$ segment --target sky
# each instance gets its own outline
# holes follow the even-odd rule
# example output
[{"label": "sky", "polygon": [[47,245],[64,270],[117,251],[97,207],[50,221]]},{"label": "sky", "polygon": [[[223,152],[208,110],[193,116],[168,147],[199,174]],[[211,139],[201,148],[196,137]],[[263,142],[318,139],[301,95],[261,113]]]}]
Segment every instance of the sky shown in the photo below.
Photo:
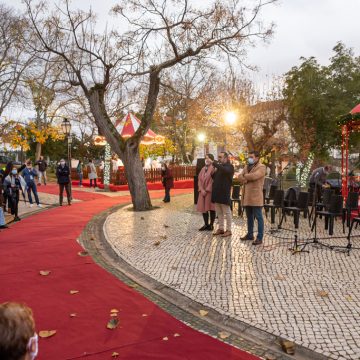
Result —
[{"label": "sky", "polygon": [[[248,52],[247,64],[255,66],[259,69],[257,73],[251,73],[250,77],[256,84],[263,84],[270,83],[272,77],[281,75],[300,63],[298,58],[315,56],[321,64],[327,64],[332,54],[332,49],[338,41],[344,42],[348,47],[352,47],[357,55],[360,55],[360,22],[357,17],[360,13],[360,0],[279,0],[278,4],[265,7],[262,16],[265,22],[274,22],[276,26],[274,36],[268,44],[259,44],[254,48],[250,48]],[[99,21],[103,23],[115,21],[109,15],[109,11],[113,5],[117,3],[116,0],[72,0],[73,5],[86,10],[90,5],[97,14]],[[21,8],[21,0],[1,0],[10,6]],[[198,0],[203,4],[212,0]]]}]

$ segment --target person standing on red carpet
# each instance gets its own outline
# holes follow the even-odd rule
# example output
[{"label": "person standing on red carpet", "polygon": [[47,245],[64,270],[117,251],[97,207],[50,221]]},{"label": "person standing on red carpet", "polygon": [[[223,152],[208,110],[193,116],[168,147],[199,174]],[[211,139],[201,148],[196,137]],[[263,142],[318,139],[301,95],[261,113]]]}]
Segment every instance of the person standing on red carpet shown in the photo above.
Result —
[{"label": "person standing on red carpet", "polygon": [[61,159],[59,165],[56,170],[57,181],[59,185],[59,203],[61,207],[63,203],[63,194],[65,188],[67,196],[68,201],[68,205],[71,205],[70,181],[70,171],[68,165],[66,164],[64,159]]},{"label": "person standing on red carpet", "polygon": [[5,360],[34,360],[38,353],[38,336],[35,332],[35,324],[32,311],[30,308],[22,304],[11,302],[7,302],[0,305],[0,359]]}]

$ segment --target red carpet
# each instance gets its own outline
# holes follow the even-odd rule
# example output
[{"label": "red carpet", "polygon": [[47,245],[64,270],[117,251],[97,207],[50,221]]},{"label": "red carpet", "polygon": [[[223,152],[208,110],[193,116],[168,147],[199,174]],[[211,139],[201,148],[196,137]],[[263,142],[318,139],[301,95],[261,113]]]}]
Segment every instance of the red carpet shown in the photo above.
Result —
[{"label": "red carpet", "polygon": [[[188,179],[186,180],[179,180],[174,182],[174,188],[177,189],[193,189],[194,187],[194,180],[192,179]],[[112,183],[109,187],[111,192],[112,191],[127,191],[129,190],[128,185],[112,185]],[[163,190],[164,188],[161,182],[158,182],[154,183],[149,183],[147,184],[148,188],[148,190]],[[83,186],[86,187],[90,187],[90,181],[88,180],[84,180],[83,182]],[[79,182],[80,181],[72,181],[72,185],[74,186],[78,186]],[[104,184],[100,183],[98,185],[100,189],[104,189]]]},{"label": "red carpet", "polygon": [[[81,257],[77,254],[82,248],[77,244],[76,239],[88,221],[96,214],[115,204],[129,202],[129,197],[108,197],[96,194],[74,191],[74,198],[82,196],[84,201],[70,207],[66,206],[49,210],[36,214],[17,223],[9,229],[0,232],[0,282],[1,286],[0,302],[9,301],[25,302],[34,310],[37,330],[57,330],[56,336],[39,340],[39,360],[76,359],[86,357],[93,359],[112,359],[113,352],[119,353],[118,359],[164,359],[168,360],[187,359],[236,359],[253,360],[257,358],[192,329],[171,316],[95,264],[90,257]],[[119,309],[120,326],[114,330],[105,329],[110,316],[110,309]],[[47,276],[38,275],[40,270],[51,270],[51,274]],[[69,290],[79,290],[78,294],[70,295]],[[56,187],[47,186],[46,191],[52,192]],[[77,317],[70,317],[70,313],[76,313]],[[173,193],[185,193],[184,189]],[[163,195],[157,192],[154,197]],[[45,186],[40,189],[45,192]]]}]

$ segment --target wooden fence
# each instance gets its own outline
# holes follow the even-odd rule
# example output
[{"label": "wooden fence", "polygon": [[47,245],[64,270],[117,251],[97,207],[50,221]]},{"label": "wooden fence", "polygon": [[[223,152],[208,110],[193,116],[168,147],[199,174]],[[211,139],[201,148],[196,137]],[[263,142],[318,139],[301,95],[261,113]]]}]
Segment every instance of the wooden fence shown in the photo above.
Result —
[{"label": "wooden fence", "polygon": [[[175,181],[180,180],[192,179],[196,173],[196,166],[172,166],[172,173]],[[120,168],[115,172],[111,171],[110,183],[116,185],[123,185],[127,184],[124,168]],[[151,183],[160,182],[161,180],[161,169],[144,169],[145,178],[147,182]],[[78,180],[78,175],[76,169],[72,169],[72,179]],[[98,177],[103,183],[103,171],[97,168]],[[83,178],[86,179],[88,178],[88,169],[86,166],[83,170]]]}]

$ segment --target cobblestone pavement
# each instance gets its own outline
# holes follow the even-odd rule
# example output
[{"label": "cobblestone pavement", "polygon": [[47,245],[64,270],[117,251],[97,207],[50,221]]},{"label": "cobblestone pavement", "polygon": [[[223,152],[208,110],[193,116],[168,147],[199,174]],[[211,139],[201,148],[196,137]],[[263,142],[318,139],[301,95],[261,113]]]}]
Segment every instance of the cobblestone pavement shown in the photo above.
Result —
[{"label": "cobblestone pavement", "polygon": [[[234,218],[232,238],[213,237],[211,233],[198,232],[198,228],[202,226],[202,216],[194,212],[191,195],[175,197],[172,202],[158,209],[144,213],[136,213],[124,208],[110,215],[104,225],[104,231],[110,245],[119,256],[138,270],[190,298],[221,313],[273,334],[296,342],[296,343],[333,359],[360,359],[360,325],[358,321],[360,313],[360,289],[358,277],[360,266],[360,254],[356,249],[349,255],[318,246],[308,245],[309,253],[293,254],[287,249],[293,244],[294,232],[286,229],[271,235],[270,224],[266,224],[266,233],[263,246],[255,247],[249,242],[239,241],[246,231],[244,219]],[[300,240],[313,237],[306,220],[302,219],[299,234]],[[345,245],[347,240],[331,238],[325,241],[332,245]],[[324,225],[321,219],[318,228],[319,237],[325,237]],[[342,236],[341,222],[335,224],[335,236]],[[283,226],[292,228],[291,218]],[[360,241],[355,237],[354,246]],[[360,231],[356,230],[355,234],[360,235]]]}]

